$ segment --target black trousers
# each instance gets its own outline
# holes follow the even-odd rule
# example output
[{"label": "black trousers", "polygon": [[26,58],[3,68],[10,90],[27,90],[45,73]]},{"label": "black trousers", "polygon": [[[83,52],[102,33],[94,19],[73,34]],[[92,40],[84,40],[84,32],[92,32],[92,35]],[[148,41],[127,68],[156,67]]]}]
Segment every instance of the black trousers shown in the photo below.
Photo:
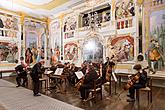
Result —
[{"label": "black trousers", "polygon": [[135,84],[131,87],[129,89],[130,98],[134,99],[135,97],[135,90],[142,88],[144,88],[146,86],[138,83],[137,83]]},{"label": "black trousers", "polygon": [[26,84],[28,79],[27,76],[22,76],[18,75],[16,78],[17,85],[20,86],[21,84],[21,79],[23,79],[23,81],[22,85],[25,86],[25,82]]},{"label": "black trousers", "polygon": [[33,81],[33,91],[34,95],[35,95],[39,93],[39,78],[32,79]]},{"label": "black trousers", "polygon": [[83,98],[81,99],[87,99],[89,95],[89,89],[92,89],[92,86],[87,84],[82,84],[84,85],[80,86],[80,89],[79,89],[81,97]]},{"label": "black trousers", "polygon": [[4,36],[4,32],[5,31],[1,30],[1,36]]}]

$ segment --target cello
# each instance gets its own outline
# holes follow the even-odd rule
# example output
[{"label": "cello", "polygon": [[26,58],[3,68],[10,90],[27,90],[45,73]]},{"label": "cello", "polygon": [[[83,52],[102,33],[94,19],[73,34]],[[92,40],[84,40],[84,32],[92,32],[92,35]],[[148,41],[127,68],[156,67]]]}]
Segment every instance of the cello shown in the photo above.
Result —
[{"label": "cello", "polygon": [[[136,81],[138,81],[141,75],[141,72],[139,70],[136,74],[131,76],[130,79],[130,81],[129,79],[127,83],[124,87],[124,90],[127,90],[134,85]],[[150,67],[145,67],[147,68],[142,69],[142,73],[143,72]],[[136,66],[138,66],[142,67],[141,66],[140,64],[138,65]],[[134,67],[134,69],[135,69],[135,68]]]}]

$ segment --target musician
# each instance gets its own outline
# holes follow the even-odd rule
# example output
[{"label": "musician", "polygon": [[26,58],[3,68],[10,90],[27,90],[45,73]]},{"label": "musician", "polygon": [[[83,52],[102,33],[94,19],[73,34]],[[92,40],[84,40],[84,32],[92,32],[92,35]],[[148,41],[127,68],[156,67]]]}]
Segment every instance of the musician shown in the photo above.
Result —
[{"label": "musician", "polygon": [[42,64],[43,66],[45,62],[42,58],[42,60],[39,60],[41,61],[37,63],[33,66],[31,74],[30,74],[33,81],[33,92],[34,94],[32,95],[37,96],[41,96],[39,93],[39,80],[40,74],[44,73],[42,71]]},{"label": "musician", "polygon": [[100,70],[102,74],[101,73],[102,82],[105,83],[106,81],[106,66],[102,63],[100,63]]},{"label": "musician", "polygon": [[[23,86],[24,87],[25,87],[25,83],[26,83],[28,79],[27,77],[26,66],[26,62],[25,64],[21,61],[20,63],[22,64],[18,64],[15,68],[15,70],[17,74],[16,80],[17,82],[17,86],[15,87],[17,87],[21,86],[21,79],[23,79],[22,87]],[[22,60],[22,57],[20,57],[20,60]],[[16,63],[18,63],[18,60],[16,60]]]},{"label": "musician", "polygon": [[76,65],[72,63],[70,66],[69,72],[69,76],[68,79],[70,84],[74,86],[75,84],[78,80],[75,73],[76,72],[80,69],[79,68],[75,66]]},{"label": "musician", "polygon": [[22,87],[23,86],[24,88],[25,86],[26,81],[27,83],[27,73],[24,69],[23,65],[19,65],[15,67],[15,70],[17,74],[16,80],[17,82],[17,86],[15,87],[17,87],[21,86],[21,79],[23,79]]},{"label": "musician", "polygon": [[106,69],[106,80],[110,81],[108,80],[110,80],[110,76],[112,72],[113,68],[115,65],[115,63],[113,61],[114,56],[113,54],[110,60],[108,56],[107,59],[106,57],[107,61],[104,65]]},{"label": "musician", "polygon": [[134,69],[137,71],[137,74],[140,73],[140,76],[137,83],[136,83],[131,87],[129,89],[129,94],[127,96],[130,98],[126,100],[128,101],[126,102],[134,102],[135,100],[135,90],[142,88],[145,88],[147,81],[147,72],[143,70],[142,71],[142,66],[140,64],[136,64],[133,68]]},{"label": "musician", "polygon": [[81,65],[81,69],[80,72],[81,70],[84,75],[86,74],[87,65],[87,61],[84,61]]},{"label": "musician", "polygon": [[95,71],[93,66],[91,65],[87,65],[87,68],[85,76],[83,78],[84,81],[82,85],[81,85],[79,90],[81,95],[81,99],[85,101],[88,97],[89,95],[89,91],[88,90],[93,88],[94,84],[93,85],[95,79],[96,80],[98,77],[97,72]]}]

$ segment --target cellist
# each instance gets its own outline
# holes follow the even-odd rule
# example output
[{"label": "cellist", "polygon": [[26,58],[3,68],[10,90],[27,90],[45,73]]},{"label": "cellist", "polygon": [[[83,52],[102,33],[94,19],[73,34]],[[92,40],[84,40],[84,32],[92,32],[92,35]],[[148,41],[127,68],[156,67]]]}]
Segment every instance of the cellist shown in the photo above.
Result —
[{"label": "cellist", "polygon": [[[145,88],[147,81],[147,72],[143,70],[142,71],[142,66],[139,64],[137,64],[132,68],[137,71],[135,75],[133,76],[136,76],[138,74],[139,79],[131,86],[129,88],[129,94],[127,96],[130,98],[126,100],[128,101],[126,102],[134,102],[135,100],[135,90],[142,88]],[[128,82],[129,83],[130,81],[130,83],[135,81],[131,81],[135,78],[131,78]]]}]

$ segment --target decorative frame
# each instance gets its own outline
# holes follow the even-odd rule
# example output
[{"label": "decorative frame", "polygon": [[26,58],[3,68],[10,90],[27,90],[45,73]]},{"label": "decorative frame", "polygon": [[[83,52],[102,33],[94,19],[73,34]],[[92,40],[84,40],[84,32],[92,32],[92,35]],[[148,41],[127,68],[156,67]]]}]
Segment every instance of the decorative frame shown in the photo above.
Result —
[{"label": "decorative frame", "polygon": [[[146,45],[144,46],[146,47],[143,46],[143,53],[146,53],[148,48],[149,48],[150,40],[153,39],[160,41],[159,40],[158,38],[157,40],[157,35],[152,34],[150,28],[151,30],[151,19],[152,19],[151,16],[152,14],[157,13],[162,10],[165,10],[165,2],[162,2],[161,4],[161,0],[158,0],[157,2],[153,0],[154,1],[148,1],[150,0],[144,2],[143,18],[143,36],[144,34],[143,41],[143,45]],[[152,25],[153,26],[152,28],[159,25],[156,24],[154,25]],[[158,23],[159,22],[158,24],[160,24],[161,18],[158,22],[157,20]],[[156,15],[158,16],[154,16],[157,17],[161,15]],[[163,55],[164,57],[165,59],[165,54]],[[156,21],[154,19],[154,22],[156,22]],[[165,48],[165,47],[163,47],[161,48]]]},{"label": "decorative frame", "polygon": [[76,62],[78,59],[78,43],[76,42],[68,42],[70,43],[66,43],[64,46],[64,60],[66,61],[70,61],[76,63]]},{"label": "decorative frame", "polygon": [[[45,52],[47,47],[48,46],[44,45],[44,48],[42,44],[44,40],[46,45],[47,38],[46,40],[46,24],[42,22],[40,22],[30,19],[25,19],[24,24],[25,40],[24,45],[25,43],[25,50],[31,49],[30,50],[32,53],[32,62],[33,60],[32,64],[34,64],[40,60],[41,58],[45,58],[46,60],[46,54]],[[26,60],[26,51],[25,53],[25,62]],[[30,33],[30,37],[29,35]],[[29,44],[30,42],[30,46]]]},{"label": "decorative frame", "polygon": [[134,52],[135,48],[134,45],[135,47],[134,42],[134,38],[129,35],[124,35],[122,36],[118,36],[113,38],[109,38],[108,41],[109,47],[107,48],[111,49],[108,51],[111,52],[111,55],[108,56],[110,56],[114,55],[115,57],[114,59],[118,62],[122,62],[133,61],[134,59],[134,55],[135,57]]},{"label": "decorative frame", "polygon": [[61,39],[62,41],[61,36],[61,23],[60,19],[57,19],[53,20],[50,24],[50,42],[49,40],[50,43],[49,48],[50,46],[51,56],[51,63],[54,63],[60,60],[61,60],[61,51],[63,47],[62,48],[61,42],[62,44]]},{"label": "decorative frame", "polygon": [[0,11],[0,26],[1,24],[0,31],[0,70],[2,66],[2,69],[8,69],[8,67],[13,67],[15,66],[15,62],[17,59],[18,61],[20,56],[21,50],[21,44],[20,31],[20,27],[21,25],[19,24],[20,20],[20,16],[16,15],[17,14],[12,14],[6,11]]}]

